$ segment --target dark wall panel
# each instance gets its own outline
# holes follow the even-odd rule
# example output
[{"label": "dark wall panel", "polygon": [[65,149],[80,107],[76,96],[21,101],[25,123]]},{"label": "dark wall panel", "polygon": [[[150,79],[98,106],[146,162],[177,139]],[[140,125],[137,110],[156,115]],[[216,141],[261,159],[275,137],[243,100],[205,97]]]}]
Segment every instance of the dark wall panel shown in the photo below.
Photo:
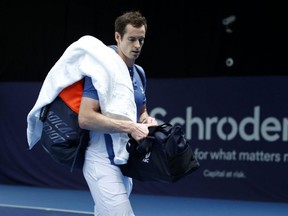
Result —
[{"label": "dark wall panel", "polygon": [[[85,0],[76,0],[37,2],[31,1],[11,1],[5,0],[0,2],[0,24],[1,28],[0,41],[0,80],[7,81],[43,81],[47,73],[68,46],[83,35],[90,34],[101,40],[106,44],[114,43],[114,19],[123,12],[133,9],[141,11],[147,18],[149,27],[142,54],[137,62],[145,68],[149,78],[188,77],[250,75],[266,75],[287,74],[286,56],[288,30],[286,26],[287,14],[283,5],[275,2],[264,3],[236,1],[200,1],[196,2],[178,1],[172,2],[162,1],[126,0],[122,1],[112,0],[101,1]],[[237,18],[227,26],[223,25],[223,20],[233,15]],[[226,61],[230,57],[233,61],[232,66],[227,66]],[[227,28],[231,30],[229,34]]]}]

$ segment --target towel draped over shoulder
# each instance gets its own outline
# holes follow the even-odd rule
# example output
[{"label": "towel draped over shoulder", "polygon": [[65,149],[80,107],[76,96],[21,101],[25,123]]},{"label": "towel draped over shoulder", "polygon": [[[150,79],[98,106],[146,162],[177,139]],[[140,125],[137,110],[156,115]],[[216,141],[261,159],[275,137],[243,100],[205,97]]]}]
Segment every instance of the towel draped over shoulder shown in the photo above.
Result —
[{"label": "towel draped over shoulder", "polygon": [[[29,148],[30,149],[38,142],[41,137],[43,124],[39,117],[41,108],[52,102],[63,89],[78,81],[86,76],[91,77],[94,86],[97,90],[102,114],[112,118],[132,121],[136,123],[136,105],[134,99],[134,92],[131,80],[127,66],[121,58],[115,51],[104,44],[98,39],[92,36],[86,35],[70,45],[48,73],[44,81],[35,104],[27,116],[27,137]],[[117,134],[113,134],[113,139],[117,139]]]}]

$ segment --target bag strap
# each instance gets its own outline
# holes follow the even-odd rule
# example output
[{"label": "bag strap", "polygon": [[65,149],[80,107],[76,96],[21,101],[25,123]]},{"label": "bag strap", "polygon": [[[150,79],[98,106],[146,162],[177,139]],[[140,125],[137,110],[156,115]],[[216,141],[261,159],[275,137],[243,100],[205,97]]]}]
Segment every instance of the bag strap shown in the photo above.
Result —
[{"label": "bag strap", "polygon": [[145,154],[149,152],[153,144],[154,138],[155,140],[154,136],[149,136],[149,135],[144,139],[140,141],[137,142],[130,134],[129,136],[130,138],[126,146],[126,150],[128,151],[130,155],[135,155],[133,154],[141,155]]},{"label": "bag strap", "polygon": [[144,71],[142,67],[136,64],[135,65],[136,70],[140,77],[142,84],[144,88],[145,91],[146,89],[146,77]]},{"label": "bag strap", "polygon": [[155,132],[160,131],[164,131],[166,133],[168,132],[167,127],[167,125],[170,129],[172,126],[172,125],[168,123],[164,123],[159,125],[153,126],[148,127],[149,131],[149,135],[153,135]]},{"label": "bag strap", "polygon": [[146,154],[146,153],[150,152],[150,150],[154,142],[154,139],[156,139],[152,136],[147,136],[146,138],[140,141],[139,142],[138,146],[136,148],[137,152],[142,155],[142,154]]}]

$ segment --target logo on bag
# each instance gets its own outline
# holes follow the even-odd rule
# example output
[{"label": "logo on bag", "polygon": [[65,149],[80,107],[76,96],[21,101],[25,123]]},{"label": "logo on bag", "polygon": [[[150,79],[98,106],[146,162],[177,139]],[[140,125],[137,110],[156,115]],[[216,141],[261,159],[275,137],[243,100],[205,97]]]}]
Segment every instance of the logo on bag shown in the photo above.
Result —
[{"label": "logo on bag", "polygon": [[142,160],[142,162],[147,163],[149,163],[149,158],[151,154],[151,152],[148,152]]},{"label": "logo on bag", "polygon": [[43,132],[45,132],[45,133],[53,143],[61,143],[66,142],[67,138],[69,139],[69,138],[74,136],[77,135],[77,131],[69,126],[63,119],[52,111],[49,111],[47,115],[46,120],[43,124]]}]

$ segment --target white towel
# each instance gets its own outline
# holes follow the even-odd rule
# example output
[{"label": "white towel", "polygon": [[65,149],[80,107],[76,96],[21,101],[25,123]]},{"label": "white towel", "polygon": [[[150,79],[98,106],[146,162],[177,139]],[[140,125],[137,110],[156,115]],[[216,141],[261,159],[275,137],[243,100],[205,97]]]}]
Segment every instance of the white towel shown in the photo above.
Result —
[{"label": "white towel", "polygon": [[[27,116],[27,139],[30,150],[38,142],[41,137],[43,124],[39,117],[41,108],[46,105],[52,102],[63,89],[86,76],[92,77],[93,86],[97,89],[102,113],[108,117],[136,122],[136,105],[134,99],[134,92],[131,80],[127,66],[117,53],[113,50],[94,37],[86,35],[82,37],[77,41],[73,43],[68,47],[60,58],[51,69],[47,75],[44,81],[35,104]],[[119,145],[114,145],[115,157],[119,156],[128,158],[128,154],[125,147],[129,137],[125,134],[112,134],[112,142]],[[127,140],[122,138],[127,136]],[[121,144],[118,143],[121,139]]]}]

